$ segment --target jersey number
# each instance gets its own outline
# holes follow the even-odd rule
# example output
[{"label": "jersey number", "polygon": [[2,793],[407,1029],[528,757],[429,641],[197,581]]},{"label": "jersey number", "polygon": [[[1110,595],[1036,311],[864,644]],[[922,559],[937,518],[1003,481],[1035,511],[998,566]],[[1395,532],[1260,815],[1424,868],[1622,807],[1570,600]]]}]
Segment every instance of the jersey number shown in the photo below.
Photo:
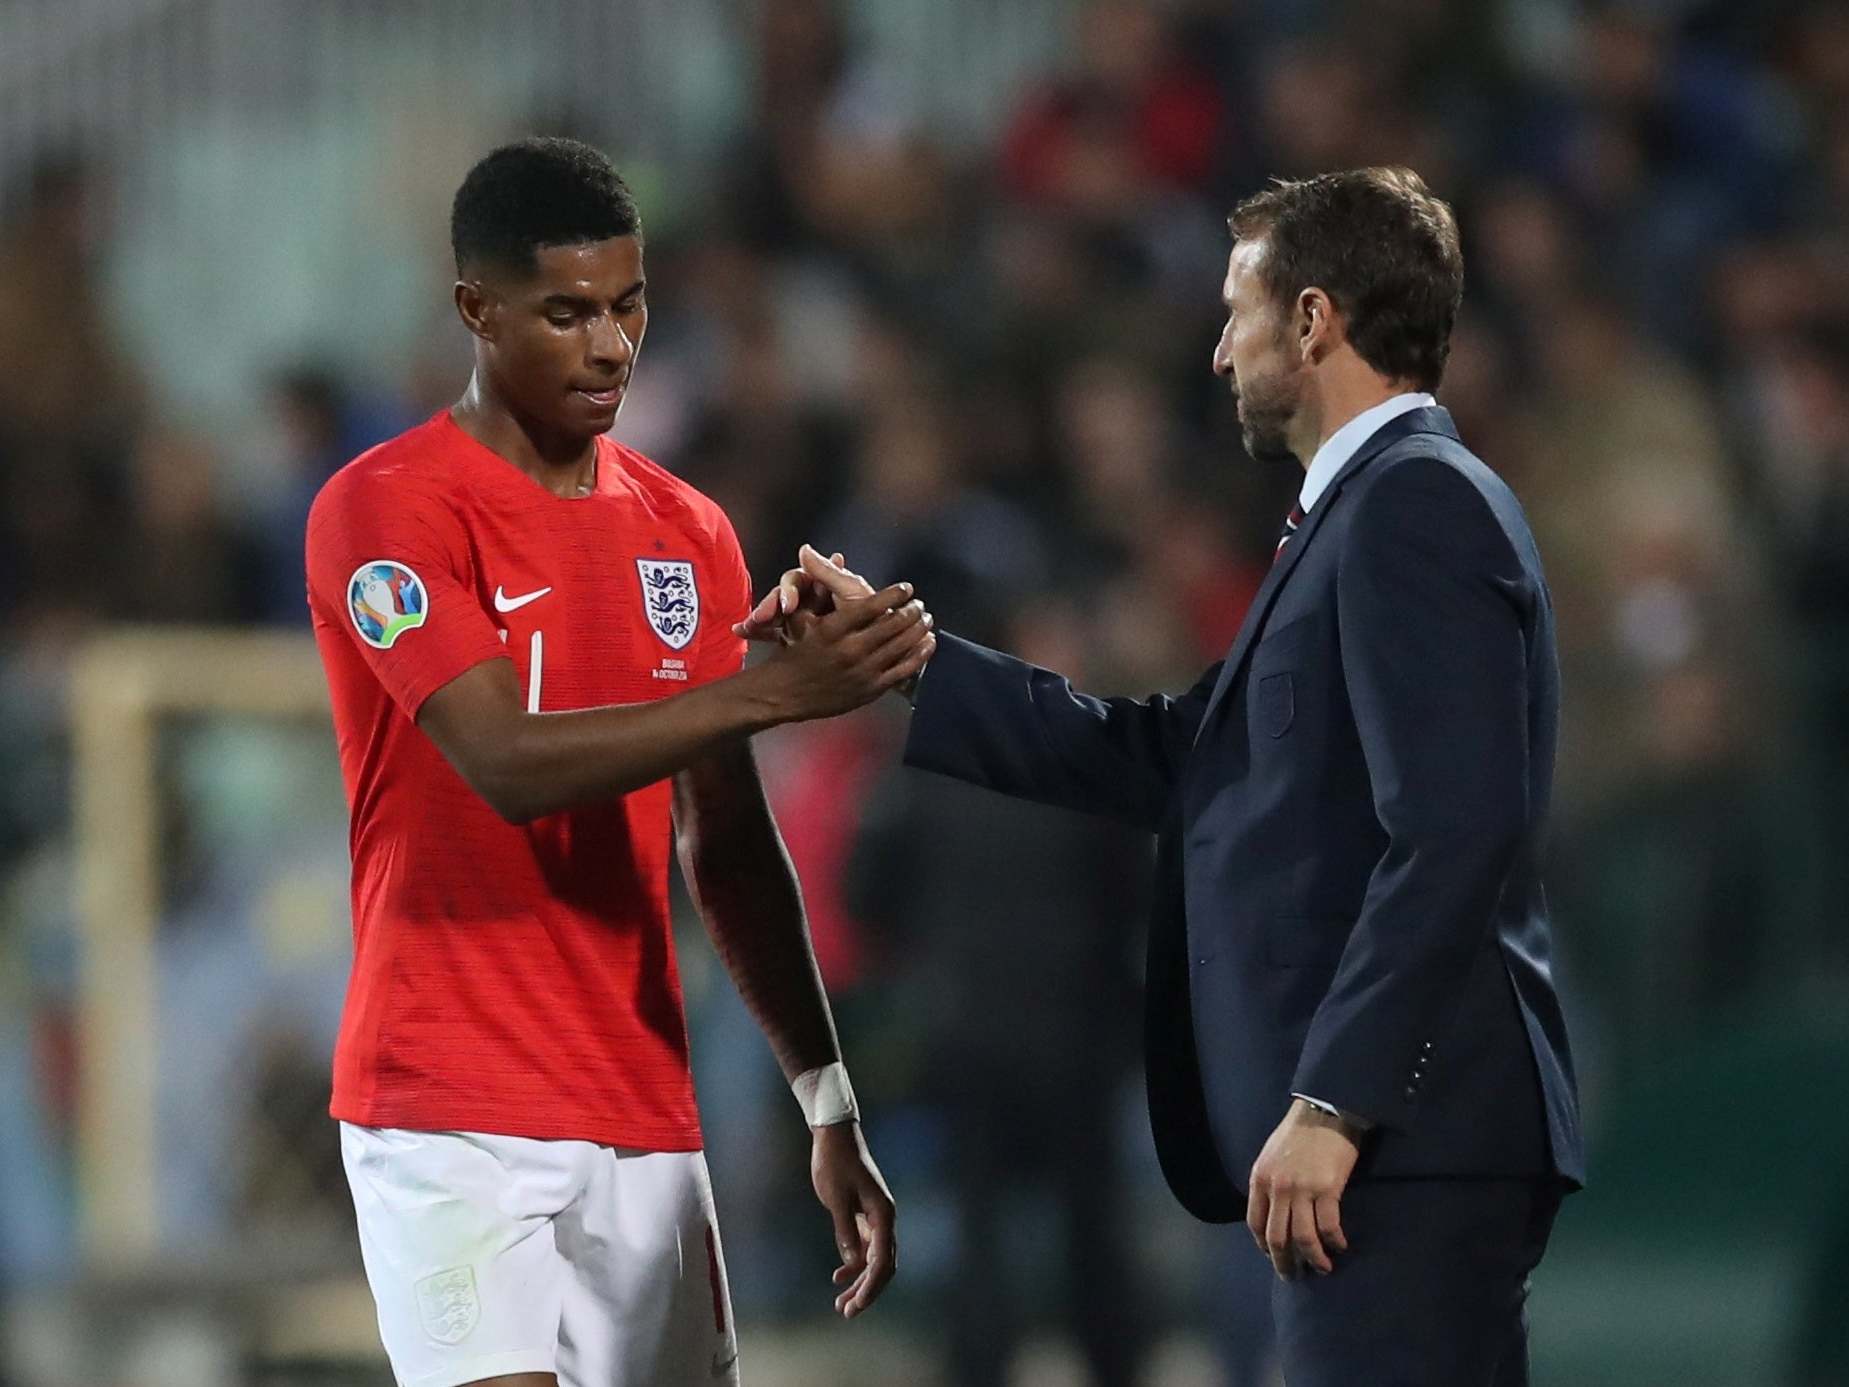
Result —
[{"label": "jersey number", "polygon": [[[529,646],[529,676],[526,707],[529,713],[539,713],[543,670],[543,633],[536,629],[531,636]],[[501,641],[506,644],[510,633],[504,629],[499,632]]]}]

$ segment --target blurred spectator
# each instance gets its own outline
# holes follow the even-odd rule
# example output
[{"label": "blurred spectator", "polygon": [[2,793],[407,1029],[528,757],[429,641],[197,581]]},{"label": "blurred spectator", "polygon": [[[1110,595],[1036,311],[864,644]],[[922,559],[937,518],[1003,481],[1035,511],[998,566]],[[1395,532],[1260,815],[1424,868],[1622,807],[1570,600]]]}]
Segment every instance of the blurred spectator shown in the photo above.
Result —
[{"label": "blurred spectator", "polygon": [[945,412],[929,397],[896,397],[877,404],[851,477],[852,489],[842,505],[817,526],[817,547],[844,552],[850,564],[877,585],[905,577],[926,593],[939,617],[978,638],[998,632],[1016,595],[1037,585],[1046,575],[1046,554],[1035,522],[1018,508],[968,483],[961,475],[960,444]]},{"label": "blurred spectator", "polygon": [[[309,508],[320,487],[332,474],[368,448],[458,398],[467,379],[467,366],[446,361],[447,385],[431,381],[428,388],[443,391],[425,412],[412,391],[423,383],[415,373],[408,382],[404,407],[361,399],[343,383],[333,366],[306,363],[278,372],[267,383],[264,419],[249,460],[269,479],[263,502],[248,520],[253,609],[262,620],[305,625],[307,617],[303,571],[303,537]],[[413,372],[427,369],[421,361]]]},{"label": "blurred spectator", "polygon": [[[110,616],[117,602],[116,567],[121,557],[119,542],[123,519],[122,477],[106,474],[102,459],[50,440],[27,439],[3,447],[0,463],[0,612],[7,620],[10,639],[24,645],[43,640],[63,645]],[[133,434],[124,437],[123,446],[134,446]]]},{"label": "blurred spectator", "polygon": [[1179,619],[1186,631],[1184,648],[1196,654],[1203,665],[1219,657],[1230,644],[1263,576],[1266,565],[1241,555],[1223,520],[1201,496],[1185,494],[1179,461],[1184,439],[1170,418],[1174,412],[1155,381],[1129,362],[1100,357],[1078,364],[1063,378],[1056,401],[1055,452],[1071,486],[1068,520],[1058,529],[1059,569],[1078,590],[1099,588],[1106,577],[1132,565],[1148,580],[1146,620]]},{"label": "blurred spectator", "polygon": [[[844,399],[851,389],[845,382],[864,368],[854,355],[866,332],[852,294],[822,309],[812,300],[787,313],[774,262],[741,241],[716,240],[693,248],[665,273],[687,282],[686,299],[650,334],[657,340],[644,360],[647,384],[633,407],[656,411],[665,390],[679,416],[664,423],[661,458],[718,501],[732,520],[748,559],[759,574],[780,572],[794,561],[798,544],[811,538],[816,517],[844,485],[842,454],[853,436]],[[627,411],[619,432],[631,430]]]},{"label": "blurred spectator", "polygon": [[[1650,715],[1644,695],[1658,666],[1676,663],[1692,647],[1744,650],[1765,637],[1757,553],[1726,469],[1719,419],[1689,373],[1639,334],[1616,306],[1583,295],[1558,302],[1543,321],[1537,399],[1528,419],[1535,456],[1523,478],[1523,496],[1542,548],[1559,615],[1560,653],[1570,695],[1564,706],[1559,795],[1568,812],[1624,783],[1647,755],[1640,730]],[[1720,674],[1733,684],[1734,706],[1748,707],[1762,667],[1730,659]],[[1674,603],[1656,600],[1664,591],[1676,594]]]},{"label": "blurred spectator", "polygon": [[225,497],[212,451],[202,438],[159,428],[140,435],[126,462],[131,501],[119,561],[123,566],[112,614],[118,620],[207,624],[251,622],[264,614],[255,579],[259,568],[252,547],[224,510]]},{"label": "blurred spectator", "polygon": [[1091,0],[1081,16],[1077,70],[1029,97],[1002,139],[1002,166],[1009,190],[1017,196],[1099,226],[1124,226],[1150,215],[1179,192],[1203,191],[1217,171],[1228,118],[1225,99],[1215,84],[1177,49],[1163,11],[1146,0]]},{"label": "blurred spectator", "polygon": [[1787,782],[1799,788],[1791,813],[1809,850],[1792,863],[1796,878],[1813,884],[1808,907],[1785,916],[1787,933],[1796,922],[1816,921],[1795,940],[1802,954],[1849,961],[1849,941],[1820,923],[1849,889],[1849,861],[1839,848],[1842,824],[1849,823],[1849,740],[1841,732],[1842,709],[1849,704],[1849,315],[1829,329],[1788,321],[1762,336],[1746,335],[1750,351],[1729,354],[1730,398],[1739,451],[1755,464],[1745,479],[1760,531],[1770,543],[1770,578],[1783,603],[1787,636],[1777,658],[1796,721],[1787,755]]},{"label": "blurred spectator", "polygon": [[277,1026],[248,1037],[251,1103],[231,1141],[242,1158],[236,1199],[239,1221],[281,1231],[300,1239],[325,1239],[329,1228],[344,1223],[351,1197],[341,1159],[337,1130],[330,1129],[320,1091],[325,1058],[322,1038]]},{"label": "blurred spectator", "polygon": [[99,257],[109,249],[110,215],[107,192],[95,167],[79,155],[48,154],[31,172],[20,211],[0,233],[0,449],[29,444],[54,455],[84,454],[117,446],[142,413],[142,386],[127,358],[99,276]]},{"label": "blurred spectator", "polygon": [[883,778],[897,751],[895,730],[875,713],[800,725],[765,743],[764,772],[786,847],[803,883],[804,903],[819,969],[831,992],[850,990],[864,980],[867,944],[862,924],[848,900],[847,869],[857,829],[874,785]]},{"label": "blurred spectator", "polygon": [[1136,545],[1139,537],[1160,531],[1158,517],[1175,477],[1173,425],[1158,385],[1126,361],[1095,357],[1076,363],[1061,379],[1055,399],[1054,446],[1060,469],[1068,475],[1075,494],[1070,497],[1073,530],[1065,542],[1092,551],[1107,551],[1121,557]]},{"label": "blurred spectator", "polygon": [[1375,103],[1394,99],[1377,85],[1370,65],[1359,50],[1345,46],[1329,47],[1320,38],[1283,45],[1269,53],[1258,78],[1258,99],[1263,146],[1279,176],[1295,177],[1365,161],[1356,158],[1366,141]]},{"label": "blurred spectator", "polygon": [[1488,315],[1524,341],[1543,330],[1549,307],[1582,290],[1592,256],[1572,223],[1569,207],[1539,182],[1517,179],[1495,182],[1478,197],[1474,215],[1467,223],[1473,280],[1466,296],[1467,313]]},{"label": "blurred spectator", "polygon": [[0,233],[0,612],[39,631],[71,633],[114,611],[118,591],[112,566],[118,559],[123,510],[119,454],[132,445],[143,407],[140,381],[123,354],[99,275],[110,223],[102,181],[88,161],[71,154],[48,154],[30,171],[19,210]]},{"label": "blurred spectator", "polygon": [[[1054,223],[1086,263],[1081,293],[1087,310],[1105,293],[1115,302],[1127,286],[1150,287],[1184,298],[1201,292],[1196,272],[1220,242],[1219,210],[1206,194],[1231,157],[1231,111],[1224,91],[1179,43],[1180,32],[1165,8],[1148,0],[1091,0],[1081,14],[1075,68],[1026,97],[1000,139],[999,179],[1011,213]],[[1120,317],[1126,327],[1141,315],[1127,314]]]},{"label": "blurred spectator", "polygon": [[858,56],[838,0],[777,0],[755,7],[754,114],[732,155],[729,202],[733,230],[755,249],[777,253],[834,252],[859,268],[905,279],[907,254],[933,256],[949,223],[949,169],[940,150],[909,112],[912,104],[897,72]]},{"label": "blurred spectator", "polygon": [[1797,134],[1765,89],[1765,80],[1735,54],[1698,43],[1677,44],[1669,20],[1640,6],[1609,6],[1594,10],[1579,28],[1577,73],[1581,100],[1567,128],[1564,174],[1601,248],[1600,261],[1611,283],[1659,330],[1685,336],[1697,326],[1685,285],[1719,241],[1769,226],[1788,204]]}]

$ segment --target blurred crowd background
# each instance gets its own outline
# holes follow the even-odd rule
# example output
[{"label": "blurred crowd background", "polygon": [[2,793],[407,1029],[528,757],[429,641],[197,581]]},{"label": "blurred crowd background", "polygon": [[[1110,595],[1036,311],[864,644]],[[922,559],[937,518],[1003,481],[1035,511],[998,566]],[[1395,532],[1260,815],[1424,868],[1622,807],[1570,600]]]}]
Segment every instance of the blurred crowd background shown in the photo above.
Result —
[{"label": "blurred crowd background", "polygon": [[[808,539],[876,580],[913,579],[944,626],[1049,663],[1099,693],[1183,688],[1231,642],[1300,478],[1245,458],[1225,385],[1210,374],[1231,204],[1269,178],[1370,163],[1408,163],[1459,210],[1469,286],[1440,403],[1528,506],[1557,600],[1566,699],[1550,882],[1594,1145],[1592,1190],[1570,1203],[1535,1294],[1540,1382],[1849,1383],[1849,1051],[1849,734],[1849,8],[1822,0],[1375,0],[842,0],[391,0],[24,0],[0,10],[0,1291],[11,1305],[0,1380],[228,1383],[342,1370],[331,1348],[280,1365],[240,1341],[235,1285],[358,1266],[324,1089],[346,960],[343,813],[326,725],[191,717],[162,741],[154,1130],[157,1255],[135,1262],[80,1234],[84,956],[74,890],[70,674],[89,642],[123,624],[307,631],[299,550],[309,499],[344,460],[449,403],[467,378],[468,344],[450,309],[446,203],[469,162],[506,137],[568,132],[609,150],[643,203],[653,317],[637,385],[616,432],[723,503],[764,586]],[[878,1326],[824,1337],[804,1381],[1093,1382],[1265,1382],[1264,1269],[1242,1231],[1194,1227],[1166,1201],[1143,1130],[1136,1045],[1146,841],[1108,824],[1024,808],[895,768],[902,708],[760,739],[877,1152],[900,1198],[906,1264]],[[682,951],[712,1163],[747,1347],[793,1341],[826,1310],[827,1226],[808,1194],[796,1107],[691,921]]]}]

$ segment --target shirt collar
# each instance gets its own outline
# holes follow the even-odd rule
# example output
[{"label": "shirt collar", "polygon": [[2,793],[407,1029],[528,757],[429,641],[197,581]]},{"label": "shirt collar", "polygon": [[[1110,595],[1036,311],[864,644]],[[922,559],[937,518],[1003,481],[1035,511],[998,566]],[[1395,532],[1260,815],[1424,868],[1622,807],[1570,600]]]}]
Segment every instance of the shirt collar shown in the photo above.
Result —
[{"label": "shirt collar", "polygon": [[1299,506],[1306,515],[1340,471],[1370,437],[1389,421],[1414,409],[1435,406],[1436,400],[1430,393],[1409,392],[1396,395],[1358,414],[1335,431],[1321,446],[1312,458],[1300,493]]}]

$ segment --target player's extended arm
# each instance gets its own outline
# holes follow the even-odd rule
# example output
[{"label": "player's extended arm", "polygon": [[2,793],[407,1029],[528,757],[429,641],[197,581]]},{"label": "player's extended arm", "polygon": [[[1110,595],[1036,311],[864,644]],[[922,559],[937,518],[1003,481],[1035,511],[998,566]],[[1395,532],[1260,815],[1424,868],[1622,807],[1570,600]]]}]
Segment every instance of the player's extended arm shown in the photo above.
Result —
[{"label": "player's extended arm", "polygon": [[[837,1035],[814,956],[798,883],[762,787],[749,741],[738,741],[704,756],[674,778],[674,816],[677,846],[683,870],[717,952],[771,1046],[787,1080],[841,1061]],[[835,1280],[846,1287],[837,1297],[836,1308],[850,1319],[871,1304],[889,1282],[896,1266],[893,1202],[884,1181],[868,1153],[857,1120],[813,1128],[812,1177],[817,1194],[833,1218],[836,1247],[844,1259]]]},{"label": "player's extended arm", "polygon": [[[1030,801],[1115,817],[1153,832],[1159,827],[1221,672],[1216,663],[1184,695],[1101,699],[1075,691],[1063,676],[946,634],[918,686],[904,763]],[[804,545],[800,569],[790,571],[735,630],[753,639],[802,629],[809,613],[839,601],[864,600],[870,589],[865,580]]]},{"label": "player's extended arm", "polygon": [[605,802],[674,774],[720,747],[775,725],[837,715],[863,705],[918,672],[935,646],[928,621],[907,584],[896,584],[857,603],[847,603],[762,662],[726,679],[650,703],[550,713],[527,713],[511,662],[495,659],[476,665],[429,696],[418,711],[418,723],[459,773],[501,817],[517,823],[582,805]]}]

